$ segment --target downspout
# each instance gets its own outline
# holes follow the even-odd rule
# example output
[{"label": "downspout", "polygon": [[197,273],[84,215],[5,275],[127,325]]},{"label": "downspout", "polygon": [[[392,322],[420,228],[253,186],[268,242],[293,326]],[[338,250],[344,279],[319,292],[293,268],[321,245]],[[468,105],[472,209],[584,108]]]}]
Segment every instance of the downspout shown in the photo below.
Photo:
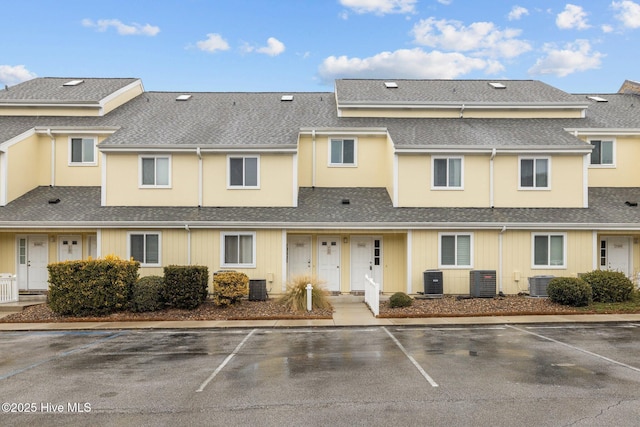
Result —
[{"label": "downspout", "polygon": [[198,207],[201,207],[203,203],[203,163],[202,158],[201,151],[200,147],[196,147],[196,153],[198,157]]},{"label": "downspout", "polygon": [[312,188],[315,188],[316,182],[316,130],[312,128]]},{"label": "downspout", "polygon": [[55,139],[51,132],[50,128],[47,129],[47,134],[50,138],[51,142],[51,171],[50,186],[53,187],[55,186]]},{"label": "downspout", "polygon": [[188,224],[185,224],[185,229],[187,233],[187,265],[191,265],[191,231]]},{"label": "downspout", "polygon": [[489,193],[490,200],[490,207],[493,208],[494,206],[494,159],[497,153],[497,151],[495,147],[492,150],[490,160],[490,190],[489,188],[490,194]]},{"label": "downspout", "polygon": [[498,283],[499,293],[503,293],[503,233],[508,229],[504,225],[499,233],[499,255],[498,276],[497,274],[498,279]]}]

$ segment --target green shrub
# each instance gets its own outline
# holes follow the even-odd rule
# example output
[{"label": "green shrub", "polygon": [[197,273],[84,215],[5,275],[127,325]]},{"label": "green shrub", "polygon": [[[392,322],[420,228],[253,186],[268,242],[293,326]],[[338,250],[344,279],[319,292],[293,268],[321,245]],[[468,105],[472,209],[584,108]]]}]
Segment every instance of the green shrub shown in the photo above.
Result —
[{"label": "green shrub", "polygon": [[162,309],[164,305],[162,298],[162,294],[164,286],[164,279],[160,276],[146,276],[141,278],[134,284],[131,295],[130,308],[132,312],[143,312],[156,311]]},{"label": "green shrub", "polygon": [[613,271],[602,270],[595,270],[581,276],[582,279],[590,285],[592,289],[593,301],[598,302],[610,303],[627,301],[631,298],[634,287],[633,283],[622,273]]},{"label": "green shrub", "polygon": [[580,278],[566,277],[557,277],[552,279],[551,279],[547,287],[547,292],[551,301],[561,304],[575,307],[588,306],[592,301],[592,291],[591,286]]},{"label": "green shrub", "polygon": [[248,295],[248,289],[249,277],[244,273],[232,271],[222,271],[214,274],[213,283],[213,303],[219,306],[223,306],[235,304],[240,302],[242,298]]},{"label": "green shrub", "polygon": [[182,309],[194,309],[203,303],[206,299],[208,295],[208,268],[204,266],[168,266],[164,268],[164,284],[162,297],[166,305],[170,307]]},{"label": "green shrub", "polygon": [[413,300],[410,296],[405,293],[401,292],[396,292],[391,296],[389,300],[389,304],[390,308],[403,307],[407,307],[412,306]]},{"label": "green shrub", "polygon": [[138,277],[139,262],[133,261],[126,261],[114,256],[108,256],[103,259],[98,259],[60,262],[48,265],[50,287],[49,288],[48,304],[51,309],[58,314],[75,316],[104,315],[128,308],[132,289]]},{"label": "green shrub", "polygon": [[312,302],[312,309],[329,309],[332,307],[328,298],[329,294],[322,284],[317,278],[309,276],[295,276],[287,284],[286,292],[278,301],[289,309],[296,312],[306,311],[307,307],[307,292],[306,288],[307,284],[312,284],[312,290],[311,294]]}]

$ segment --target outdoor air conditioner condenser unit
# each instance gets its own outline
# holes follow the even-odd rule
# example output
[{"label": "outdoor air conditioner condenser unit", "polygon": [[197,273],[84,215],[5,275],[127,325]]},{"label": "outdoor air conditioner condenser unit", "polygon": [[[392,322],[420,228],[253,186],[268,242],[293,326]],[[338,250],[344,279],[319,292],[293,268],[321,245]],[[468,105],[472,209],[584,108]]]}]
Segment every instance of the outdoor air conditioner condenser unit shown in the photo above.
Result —
[{"label": "outdoor air conditioner condenser unit", "polygon": [[489,298],[494,298],[496,295],[496,270],[472,270],[470,273],[470,294],[472,297]]},{"label": "outdoor air conditioner condenser unit", "polygon": [[542,275],[538,276],[528,277],[529,287],[529,295],[532,297],[548,297],[547,288],[549,281],[555,277],[553,275],[545,276]]}]

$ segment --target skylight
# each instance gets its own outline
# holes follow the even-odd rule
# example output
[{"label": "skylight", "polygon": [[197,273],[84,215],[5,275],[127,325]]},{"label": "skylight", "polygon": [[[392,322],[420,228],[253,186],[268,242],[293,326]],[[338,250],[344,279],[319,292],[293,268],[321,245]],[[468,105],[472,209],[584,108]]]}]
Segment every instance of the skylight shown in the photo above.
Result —
[{"label": "skylight", "polygon": [[72,80],[63,84],[63,86],[76,86],[84,82],[84,80]]},{"label": "skylight", "polygon": [[282,95],[281,100],[282,101],[293,101],[293,95]]},{"label": "skylight", "polygon": [[597,96],[587,96],[587,98],[596,102],[608,102],[607,99]]},{"label": "skylight", "polygon": [[398,88],[398,84],[397,83],[392,81],[387,81],[389,82],[385,82],[384,84],[386,88]]},{"label": "skylight", "polygon": [[191,94],[183,94],[176,97],[176,101],[185,101],[189,100],[192,96]]},{"label": "skylight", "polygon": [[489,82],[489,85],[495,89],[505,89],[506,87],[503,83],[495,82]]}]

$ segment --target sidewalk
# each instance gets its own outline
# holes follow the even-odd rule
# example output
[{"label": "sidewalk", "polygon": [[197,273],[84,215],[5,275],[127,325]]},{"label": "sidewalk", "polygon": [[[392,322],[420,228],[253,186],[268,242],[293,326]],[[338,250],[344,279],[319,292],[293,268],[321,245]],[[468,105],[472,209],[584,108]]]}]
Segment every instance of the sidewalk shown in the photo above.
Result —
[{"label": "sidewalk", "polygon": [[[458,325],[493,325],[516,324],[553,323],[589,323],[612,322],[640,322],[640,314],[606,314],[522,316],[447,317],[441,318],[375,318],[363,301],[363,297],[344,295],[337,297],[332,297],[332,303],[334,307],[333,319],[315,319],[311,320],[299,319],[286,320],[216,321],[153,321],[131,322],[76,322],[54,323],[0,323],[0,331],[70,330],[154,329],[193,329],[216,328],[282,328],[305,327],[387,326],[411,326],[424,325],[428,326],[439,325],[447,326]],[[5,313],[0,311],[0,316]]]}]

